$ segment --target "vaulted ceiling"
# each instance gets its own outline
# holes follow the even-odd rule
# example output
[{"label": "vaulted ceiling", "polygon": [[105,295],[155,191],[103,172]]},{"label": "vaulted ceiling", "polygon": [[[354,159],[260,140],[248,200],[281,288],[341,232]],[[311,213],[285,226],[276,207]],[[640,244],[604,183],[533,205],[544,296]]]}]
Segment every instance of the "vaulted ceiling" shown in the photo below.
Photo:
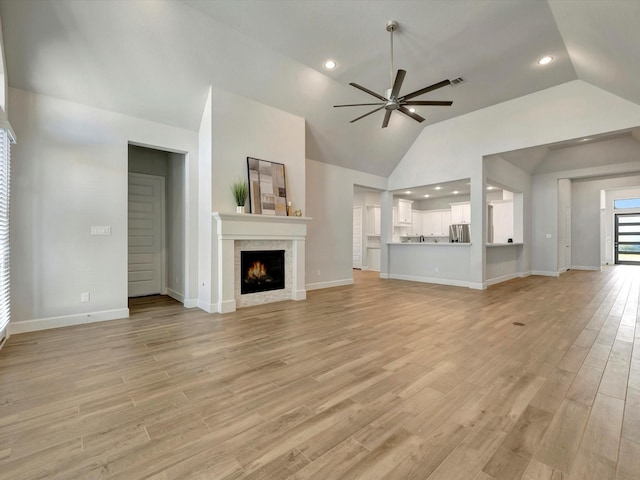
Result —
[{"label": "vaulted ceiling", "polygon": [[[638,47],[640,40],[640,1],[628,0],[415,0],[241,0],[126,0],[0,0],[0,11],[10,86],[197,131],[210,84],[306,118],[307,158],[386,176],[392,171],[424,126],[579,78],[640,105]],[[418,107],[418,113],[427,119],[421,124],[395,112],[387,129],[380,129],[383,115],[380,111],[352,124],[351,119],[367,112],[367,107],[333,109],[333,104],[370,102],[376,100],[348,85],[352,81],[381,94],[389,87],[389,37],[384,24],[394,18],[401,25],[395,36],[395,67],[408,70],[402,92],[409,92],[446,79],[461,77],[466,81],[454,87],[446,87],[417,98],[427,100],[454,100],[453,107]],[[321,66],[328,57],[337,61],[339,68],[329,72]],[[555,61],[543,67],[536,63],[544,54],[553,56]]]}]

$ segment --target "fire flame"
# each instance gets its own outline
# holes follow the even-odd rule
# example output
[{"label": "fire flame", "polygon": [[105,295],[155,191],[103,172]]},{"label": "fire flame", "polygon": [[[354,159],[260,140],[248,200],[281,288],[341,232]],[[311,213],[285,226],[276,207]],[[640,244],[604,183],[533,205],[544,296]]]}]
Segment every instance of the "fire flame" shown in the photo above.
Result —
[{"label": "fire flame", "polygon": [[258,280],[266,276],[266,267],[261,261],[255,261],[252,265],[247,272],[247,278],[250,280]]}]

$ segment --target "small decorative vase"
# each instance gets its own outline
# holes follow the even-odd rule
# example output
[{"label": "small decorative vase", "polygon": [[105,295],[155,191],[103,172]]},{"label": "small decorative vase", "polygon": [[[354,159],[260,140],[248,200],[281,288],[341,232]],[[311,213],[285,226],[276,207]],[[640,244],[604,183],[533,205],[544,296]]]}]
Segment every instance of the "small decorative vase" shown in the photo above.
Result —
[{"label": "small decorative vase", "polygon": [[245,213],[245,206],[236,206],[236,213]]}]

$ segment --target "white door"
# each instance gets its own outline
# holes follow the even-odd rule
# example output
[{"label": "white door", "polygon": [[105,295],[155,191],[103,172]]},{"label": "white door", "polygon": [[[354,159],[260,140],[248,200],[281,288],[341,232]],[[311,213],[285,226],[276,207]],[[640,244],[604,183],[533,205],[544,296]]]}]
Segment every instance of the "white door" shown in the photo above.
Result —
[{"label": "white door", "polygon": [[164,293],[164,240],[165,178],[158,176],[129,173],[128,202],[128,296],[132,297]]},{"label": "white door", "polygon": [[354,206],[353,209],[353,268],[362,268],[362,206]]}]

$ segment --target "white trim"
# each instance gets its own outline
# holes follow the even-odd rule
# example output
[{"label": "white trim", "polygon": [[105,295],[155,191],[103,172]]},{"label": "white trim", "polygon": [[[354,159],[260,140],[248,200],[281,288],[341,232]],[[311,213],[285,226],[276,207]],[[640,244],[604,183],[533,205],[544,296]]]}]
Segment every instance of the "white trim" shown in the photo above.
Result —
[{"label": "white trim", "polygon": [[217,305],[216,306],[217,310],[215,311],[218,313],[228,313],[236,311],[236,303],[235,299],[231,300],[224,300],[218,301]]},{"label": "white trim", "polygon": [[598,266],[573,266],[573,264],[570,268],[573,270],[595,271],[602,271],[602,267]]},{"label": "white trim", "polygon": [[197,307],[204,311],[208,313],[216,313],[217,311],[217,306],[214,304],[207,303],[203,301],[199,300],[197,300]]},{"label": "white trim", "polygon": [[562,268],[559,270],[559,274],[565,273],[567,270],[567,268]]},{"label": "white trim", "polygon": [[559,272],[545,271],[532,270],[531,273],[533,275],[546,276],[555,277],[559,277]]},{"label": "white trim", "polygon": [[487,279],[486,284],[488,286],[494,285],[500,283],[519,277],[519,273],[512,273],[504,275],[498,277],[490,278],[492,279]]},{"label": "white trim", "polygon": [[185,299],[183,303],[184,307],[189,309],[192,308],[197,308],[198,306],[198,299]]},{"label": "white trim", "polygon": [[532,275],[532,272],[530,271],[526,271],[522,272],[518,272],[517,276],[521,278],[527,277]]},{"label": "white trim", "polygon": [[184,304],[184,295],[172,289],[168,288],[166,290],[166,295],[167,295],[176,300]]},{"label": "white trim", "polygon": [[292,292],[292,296],[291,298],[296,301],[306,300],[306,290],[293,290]]},{"label": "white trim", "polygon": [[354,282],[352,277],[351,279],[344,279],[332,281],[321,282],[306,284],[306,289],[307,291],[311,290],[315,290],[336,287],[340,286],[353,285]]},{"label": "white trim", "polygon": [[424,283],[428,283],[452,286],[465,287],[477,289],[483,289],[483,284],[477,284],[462,280],[458,280],[441,278],[426,277],[405,275],[395,274],[389,274],[389,278],[394,279],[411,281]]},{"label": "white trim", "polygon": [[487,289],[487,284],[485,283],[479,283],[469,282],[468,287],[468,288],[478,290],[483,290]]},{"label": "white trim", "polygon": [[381,272],[379,276],[379,278],[384,279],[388,279],[390,278],[388,273],[383,273]]},{"label": "white trim", "polygon": [[16,334],[76,325],[92,323],[125,318],[129,318],[129,308],[117,309],[62,316],[37,319],[22,321],[12,321],[9,325],[9,330],[11,334]]}]

